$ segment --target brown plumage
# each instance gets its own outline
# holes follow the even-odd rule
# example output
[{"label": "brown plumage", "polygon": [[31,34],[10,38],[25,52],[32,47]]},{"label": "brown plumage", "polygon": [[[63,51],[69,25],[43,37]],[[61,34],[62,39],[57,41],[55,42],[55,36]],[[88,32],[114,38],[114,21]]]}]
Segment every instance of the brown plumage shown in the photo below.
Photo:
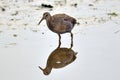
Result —
[{"label": "brown plumage", "polygon": [[49,75],[52,69],[52,68],[56,68],[56,69],[64,67],[71,63],[76,59],[76,54],[78,54],[71,49],[65,48],[58,48],[56,49],[49,55],[46,66],[43,70],[39,65],[39,67],[43,72],[45,75]]},{"label": "brown plumage", "polygon": [[76,19],[65,14],[56,14],[52,16],[51,17],[50,13],[46,12],[44,13],[42,18],[38,24],[39,25],[42,21],[43,20],[45,19],[48,27],[50,30],[58,34],[59,38],[59,43],[60,43],[59,47],[61,44],[61,40],[60,42],[61,38],[60,34],[61,34],[69,32],[71,35],[71,43],[72,41],[71,48],[73,45],[73,35],[71,31],[76,23]]}]

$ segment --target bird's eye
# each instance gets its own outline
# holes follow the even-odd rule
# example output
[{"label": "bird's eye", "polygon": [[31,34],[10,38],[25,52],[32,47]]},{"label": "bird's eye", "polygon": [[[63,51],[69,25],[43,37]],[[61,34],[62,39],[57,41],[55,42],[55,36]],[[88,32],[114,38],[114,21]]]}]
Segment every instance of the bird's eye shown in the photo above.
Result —
[{"label": "bird's eye", "polygon": [[46,13],[45,17],[49,16],[47,15]]}]

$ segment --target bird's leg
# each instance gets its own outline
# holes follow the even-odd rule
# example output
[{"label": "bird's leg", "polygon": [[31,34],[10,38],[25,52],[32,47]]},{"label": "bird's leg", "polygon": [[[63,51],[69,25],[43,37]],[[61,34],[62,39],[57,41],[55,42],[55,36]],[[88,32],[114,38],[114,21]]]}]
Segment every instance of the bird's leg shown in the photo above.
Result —
[{"label": "bird's leg", "polygon": [[58,48],[60,48],[61,42],[61,38],[60,34],[58,34],[59,38],[59,43]]},{"label": "bird's leg", "polygon": [[70,48],[74,47],[73,46],[73,36],[72,32],[70,32],[71,36],[71,47]]}]

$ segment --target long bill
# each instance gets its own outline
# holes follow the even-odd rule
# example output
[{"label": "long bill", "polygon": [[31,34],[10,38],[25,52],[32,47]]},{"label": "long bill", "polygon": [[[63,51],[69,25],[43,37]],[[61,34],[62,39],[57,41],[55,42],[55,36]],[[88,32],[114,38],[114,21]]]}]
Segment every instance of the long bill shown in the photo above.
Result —
[{"label": "long bill", "polygon": [[43,18],[39,21],[38,25],[41,23],[44,18]]},{"label": "long bill", "polygon": [[38,66],[40,70],[41,68],[42,72],[44,69],[43,69],[39,66]]}]

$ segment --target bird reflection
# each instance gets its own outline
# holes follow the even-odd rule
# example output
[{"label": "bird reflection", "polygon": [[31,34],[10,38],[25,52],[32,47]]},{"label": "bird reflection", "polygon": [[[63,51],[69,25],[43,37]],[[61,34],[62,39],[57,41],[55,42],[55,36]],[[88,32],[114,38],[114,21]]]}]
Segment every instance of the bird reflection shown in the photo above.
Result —
[{"label": "bird reflection", "polygon": [[49,56],[47,60],[47,63],[45,68],[44,69],[39,66],[39,68],[43,71],[44,75],[49,75],[51,72],[53,67],[54,68],[56,69],[64,67],[71,63],[76,59],[76,54],[78,53],[74,52],[71,48],[61,48],[59,47],[53,51]]}]

